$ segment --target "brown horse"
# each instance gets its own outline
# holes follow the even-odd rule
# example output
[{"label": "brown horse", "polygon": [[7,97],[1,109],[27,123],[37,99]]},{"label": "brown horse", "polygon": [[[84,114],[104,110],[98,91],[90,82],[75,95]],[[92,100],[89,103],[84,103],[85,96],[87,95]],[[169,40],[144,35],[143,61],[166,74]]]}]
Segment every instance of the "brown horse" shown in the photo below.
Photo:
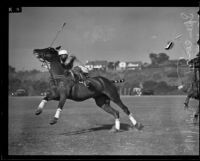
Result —
[{"label": "brown horse", "polygon": [[81,83],[75,82],[72,76],[68,71],[65,76],[64,69],[60,63],[58,53],[54,48],[48,47],[50,48],[39,49],[35,49],[33,53],[36,57],[42,61],[47,61],[50,65],[50,72],[53,78],[50,82],[50,89],[46,92],[46,96],[43,98],[36,111],[36,115],[40,114],[46,103],[51,100],[55,100],[59,101],[58,108],[53,119],[51,120],[50,124],[55,124],[58,120],[61,112],[65,103],[66,99],[77,101],[83,101],[92,98],[95,100],[97,106],[114,116],[115,120],[115,127],[114,125],[110,132],[116,132],[120,130],[119,112],[110,106],[110,101],[112,101],[120,107],[128,116],[133,125],[130,127],[140,130],[144,127],[142,124],[136,121],[129,109],[125,106],[121,100],[116,87],[113,82],[105,78],[100,76],[88,78],[90,82],[91,86],[89,88],[85,86]]}]

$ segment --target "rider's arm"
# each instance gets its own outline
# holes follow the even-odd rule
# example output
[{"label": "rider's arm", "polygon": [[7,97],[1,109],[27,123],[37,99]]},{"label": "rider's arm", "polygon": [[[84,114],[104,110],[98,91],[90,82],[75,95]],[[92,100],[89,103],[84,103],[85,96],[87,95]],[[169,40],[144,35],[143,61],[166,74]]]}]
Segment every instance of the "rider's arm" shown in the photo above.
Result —
[{"label": "rider's arm", "polygon": [[71,55],[70,55],[65,63],[66,70],[67,69],[69,70],[73,68],[73,64],[76,58],[75,56]]}]

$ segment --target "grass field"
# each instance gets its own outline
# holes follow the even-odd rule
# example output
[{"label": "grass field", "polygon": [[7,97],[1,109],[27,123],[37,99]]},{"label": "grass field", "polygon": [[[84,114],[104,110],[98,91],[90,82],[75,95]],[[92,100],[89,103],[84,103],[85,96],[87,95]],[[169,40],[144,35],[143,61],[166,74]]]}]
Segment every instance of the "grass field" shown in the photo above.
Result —
[{"label": "grass field", "polygon": [[[191,122],[191,111],[185,111],[183,107],[184,96],[137,96],[133,97],[122,97],[122,101],[129,107],[129,109],[137,120],[143,123],[144,127],[142,131],[128,130],[128,128],[131,123],[128,118],[119,107],[112,103],[111,105],[120,112],[121,132],[117,133],[108,133],[114,122],[114,118],[97,107],[92,99],[82,102],[75,102],[68,100],[66,102],[60,118],[57,124],[51,126],[49,123],[56,111],[58,102],[54,101],[48,102],[41,115],[37,116],[34,113],[41,100],[42,97],[9,97],[8,138],[8,148],[9,155],[199,155],[199,126],[194,126]],[[197,106],[197,101],[192,99],[189,106],[193,107]]]}]

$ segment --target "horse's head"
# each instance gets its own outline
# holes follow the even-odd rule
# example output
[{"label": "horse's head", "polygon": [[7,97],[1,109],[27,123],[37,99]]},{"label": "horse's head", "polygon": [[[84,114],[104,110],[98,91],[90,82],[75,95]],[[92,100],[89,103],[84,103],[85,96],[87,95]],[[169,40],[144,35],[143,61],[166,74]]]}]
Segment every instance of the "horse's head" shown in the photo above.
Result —
[{"label": "horse's head", "polygon": [[40,61],[44,62],[43,61],[53,62],[54,61],[58,61],[59,57],[58,55],[58,51],[55,49],[51,47],[47,47],[49,48],[39,49],[35,49],[34,48],[33,53]]}]

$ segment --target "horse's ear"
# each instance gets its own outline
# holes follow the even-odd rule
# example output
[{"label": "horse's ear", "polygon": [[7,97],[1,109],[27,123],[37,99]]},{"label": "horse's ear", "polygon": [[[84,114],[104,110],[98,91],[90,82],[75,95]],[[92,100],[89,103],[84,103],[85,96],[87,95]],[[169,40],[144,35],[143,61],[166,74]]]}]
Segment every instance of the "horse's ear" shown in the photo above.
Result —
[{"label": "horse's ear", "polygon": [[59,46],[54,49],[59,50],[60,50],[61,46]]}]

